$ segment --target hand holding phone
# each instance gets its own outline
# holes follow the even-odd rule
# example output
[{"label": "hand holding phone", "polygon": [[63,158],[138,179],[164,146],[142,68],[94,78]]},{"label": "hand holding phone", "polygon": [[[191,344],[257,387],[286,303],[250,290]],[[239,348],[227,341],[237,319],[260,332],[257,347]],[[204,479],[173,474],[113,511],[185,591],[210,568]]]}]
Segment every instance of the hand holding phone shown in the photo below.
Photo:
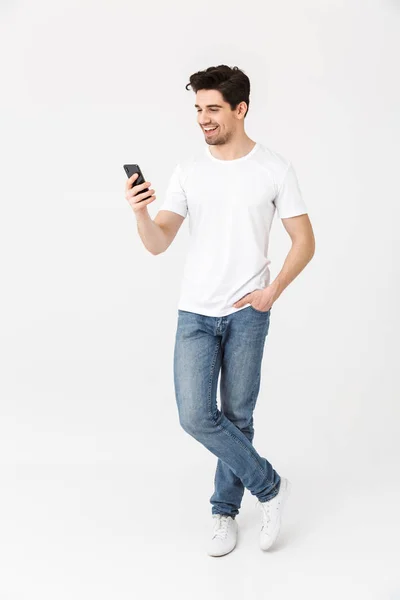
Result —
[{"label": "hand holding phone", "polygon": [[[128,179],[125,186],[125,196],[134,211],[140,210],[142,208],[155,200],[156,196],[153,189],[149,189],[150,182],[145,181],[142,173],[138,164],[125,164],[123,167],[127,175]],[[152,191],[153,194],[149,196]]]}]

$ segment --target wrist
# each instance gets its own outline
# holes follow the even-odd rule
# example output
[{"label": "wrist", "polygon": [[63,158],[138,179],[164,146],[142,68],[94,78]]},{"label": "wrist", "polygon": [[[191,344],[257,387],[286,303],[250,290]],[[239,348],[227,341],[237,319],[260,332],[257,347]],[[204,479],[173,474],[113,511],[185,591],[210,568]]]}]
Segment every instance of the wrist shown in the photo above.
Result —
[{"label": "wrist", "polygon": [[279,297],[285,288],[286,287],[282,281],[278,276],[271,284],[271,287],[273,290],[275,298]]},{"label": "wrist", "polygon": [[138,222],[148,220],[150,216],[148,211],[147,208],[148,207],[143,207],[143,208],[137,211],[134,211],[135,216]]}]

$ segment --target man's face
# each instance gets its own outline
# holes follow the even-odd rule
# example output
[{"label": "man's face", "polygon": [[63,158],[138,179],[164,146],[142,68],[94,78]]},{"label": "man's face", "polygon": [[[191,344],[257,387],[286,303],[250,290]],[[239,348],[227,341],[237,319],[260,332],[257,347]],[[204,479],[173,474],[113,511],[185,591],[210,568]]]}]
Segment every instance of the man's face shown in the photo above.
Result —
[{"label": "man's face", "polygon": [[[246,107],[245,103],[239,104],[233,112],[231,108],[230,104],[224,101],[221,93],[216,90],[199,90],[196,94],[195,108],[197,112],[197,120],[203,132],[207,144],[212,145],[220,145],[229,142],[235,135],[241,123]],[[205,129],[217,127],[214,131],[207,132]]]}]

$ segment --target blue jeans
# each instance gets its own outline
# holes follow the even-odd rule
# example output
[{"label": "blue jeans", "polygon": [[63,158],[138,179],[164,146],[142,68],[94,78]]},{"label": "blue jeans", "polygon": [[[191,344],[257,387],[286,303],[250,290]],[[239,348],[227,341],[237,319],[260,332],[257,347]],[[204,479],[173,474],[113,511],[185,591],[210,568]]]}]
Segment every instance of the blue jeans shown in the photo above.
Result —
[{"label": "blue jeans", "polygon": [[[185,431],[201,443],[218,458],[214,482],[214,492],[210,499],[213,514],[226,514],[235,517],[239,511],[245,487],[262,502],[272,499],[279,491],[280,477],[269,462],[257,453],[252,443],[254,435],[253,414],[260,386],[261,366],[265,340],[269,327],[271,309],[267,311],[259,311],[250,306],[222,317],[207,316],[179,309],[174,352],[174,384],[180,424]],[[220,411],[217,406],[217,386],[220,373]]]}]

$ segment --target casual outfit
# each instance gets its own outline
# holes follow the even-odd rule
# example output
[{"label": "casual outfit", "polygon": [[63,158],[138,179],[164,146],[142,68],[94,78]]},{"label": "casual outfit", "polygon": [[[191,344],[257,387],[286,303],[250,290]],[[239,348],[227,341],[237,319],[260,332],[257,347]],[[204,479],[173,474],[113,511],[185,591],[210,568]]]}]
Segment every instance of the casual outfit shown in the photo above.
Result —
[{"label": "casual outfit", "polygon": [[[270,279],[268,252],[269,233],[276,209],[281,219],[307,213],[293,166],[288,160],[258,142],[249,153],[237,159],[225,160],[214,158],[208,145],[200,152],[177,163],[170,179],[165,199],[159,210],[169,210],[189,219],[190,242],[181,285],[174,353],[174,382],[180,425],[191,435],[218,457],[213,494],[210,499],[213,514],[232,518],[228,523],[231,543],[236,531],[231,522],[239,511],[245,486],[262,503],[272,500],[279,494],[281,478],[271,464],[257,453],[252,443],[254,434],[253,413],[260,386],[261,366],[265,341],[269,329],[271,310],[259,311],[249,303],[239,308],[231,306],[246,294],[269,285]],[[220,377],[221,411],[217,406],[217,386]]]},{"label": "casual outfit", "polygon": [[221,160],[212,156],[209,145],[195,155],[178,162],[168,184],[165,200],[159,209],[173,211],[184,217],[189,216],[190,243],[184,269],[178,309],[210,316],[221,317],[240,310],[232,306],[239,298],[256,289],[262,289],[269,285],[270,279],[268,252],[269,234],[275,210],[281,219],[306,213],[307,209],[303,200],[292,163],[257,142],[248,155],[232,160]]},{"label": "casual outfit", "polygon": [[[261,365],[265,341],[269,327],[271,310],[262,312],[248,306],[244,310],[222,317],[210,317],[179,309],[174,356],[174,378],[176,398],[181,426],[218,457],[214,483],[215,489],[210,501],[212,505],[212,514],[220,513],[232,516],[238,514],[245,487],[261,501],[268,501],[278,492],[280,477],[269,462],[258,454],[252,443],[254,433],[253,412],[260,386]],[[216,398],[219,373],[221,410],[218,410]]]}]

